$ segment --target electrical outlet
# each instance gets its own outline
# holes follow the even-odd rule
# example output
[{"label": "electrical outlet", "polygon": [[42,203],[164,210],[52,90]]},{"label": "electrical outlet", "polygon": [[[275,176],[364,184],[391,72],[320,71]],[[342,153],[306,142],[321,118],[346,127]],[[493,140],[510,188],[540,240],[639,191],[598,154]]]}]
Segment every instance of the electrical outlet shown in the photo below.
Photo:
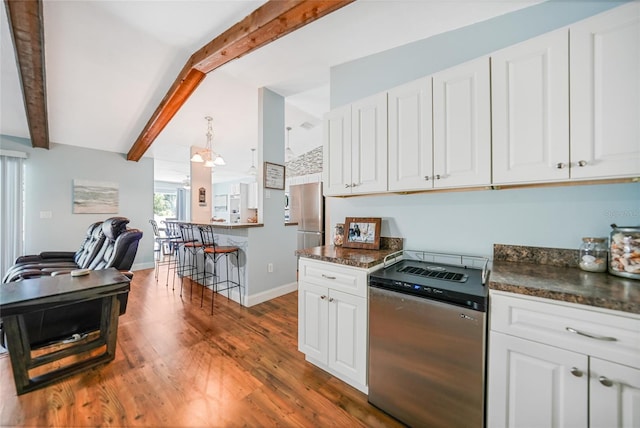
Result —
[{"label": "electrical outlet", "polygon": [[270,273],[272,273],[274,269],[273,263],[268,263],[267,270]]},{"label": "electrical outlet", "polygon": [[52,212],[50,211],[40,211],[40,218],[43,219],[51,219],[52,217]]}]

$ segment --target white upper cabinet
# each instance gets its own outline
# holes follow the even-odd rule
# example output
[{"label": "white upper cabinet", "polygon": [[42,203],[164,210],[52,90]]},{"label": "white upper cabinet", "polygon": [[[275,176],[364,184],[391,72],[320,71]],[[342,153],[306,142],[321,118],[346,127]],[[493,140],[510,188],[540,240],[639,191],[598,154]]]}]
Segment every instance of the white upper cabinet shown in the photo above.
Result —
[{"label": "white upper cabinet", "polygon": [[395,88],[388,92],[388,128],[389,133],[388,148],[389,166],[388,189],[392,191],[402,191],[419,190],[431,188],[433,171],[432,126],[432,77],[425,77]]},{"label": "white upper cabinet", "polygon": [[490,85],[488,56],[440,72],[433,76],[420,79],[398,87],[389,91],[389,191],[411,191],[441,188],[489,185],[491,181]]},{"label": "white upper cabinet", "polygon": [[490,74],[489,57],[483,57],[446,70],[433,75],[433,188],[442,188],[489,185],[491,181]]},{"label": "white upper cabinet", "polygon": [[571,177],[578,179],[640,175],[640,2],[631,3],[577,23],[570,28],[571,110],[571,152],[572,162]]},{"label": "white upper cabinet", "polygon": [[325,115],[324,122],[323,175],[325,196],[333,196],[382,192],[387,190],[387,96],[385,92],[358,101],[350,105],[335,109]]},{"label": "white upper cabinet", "polygon": [[323,167],[323,187],[325,195],[338,195],[350,193],[351,177],[351,106],[347,105],[333,110],[327,113],[324,118]]},{"label": "white upper cabinet", "polygon": [[387,191],[387,96],[386,92],[354,102],[351,107],[352,119],[351,127],[352,131],[351,168],[351,194],[363,194]]},{"label": "white upper cabinet", "polygon": [[568,30],[564,29],[546,34],[494,53],[491,60],[493,155],[493,183],[498,184],[567,180],[569,176],[569,54]]}]

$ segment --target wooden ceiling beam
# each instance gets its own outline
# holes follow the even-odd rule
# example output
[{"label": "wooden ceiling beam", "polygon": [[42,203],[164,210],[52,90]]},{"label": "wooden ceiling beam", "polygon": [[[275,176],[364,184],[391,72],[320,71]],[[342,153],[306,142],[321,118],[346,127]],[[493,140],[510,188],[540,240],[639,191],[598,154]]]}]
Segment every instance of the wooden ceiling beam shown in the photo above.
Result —
[{"label": "wooden ceiling beam", "polygon": [[207,74],[230,61],[239,58],[344,6],[356,0],[270,0],[245,18],[231,27],[192,55],[189,59],[128,153],[127,160],[139,161],[163,129],[182,106]]},{"label": "wooden ceiling beam", "polygon": [[43,6],[41,0],[5,0],[7,14],[10,30],[14,45],[30,135],[33,147],[49,149],[49,135],[47,109],[44,46]]}]

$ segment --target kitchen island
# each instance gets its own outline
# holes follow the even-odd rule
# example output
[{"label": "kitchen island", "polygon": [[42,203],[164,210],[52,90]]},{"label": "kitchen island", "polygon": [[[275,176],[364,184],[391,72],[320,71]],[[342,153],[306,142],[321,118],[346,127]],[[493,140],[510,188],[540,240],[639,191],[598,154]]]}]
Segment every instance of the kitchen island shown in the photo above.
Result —
[{"label": "kitchen island", "polygon": [[[234,246],[239,248],[239,264],[241,289],[243,294],[242,302],[244,306],[252,306],[295,290],[297,286],[295,279],[295,267],[296,259],[293,254],[296,240],[296,228],[285,227],[283,223],[267,227],[262,223],[238,223],[212,222],[205,224],[213,226],[217,244],[223,246]],[[240,296],[236,288],[229,298],[240,303]],[[232,256],[229,261],[235,271],[235,261]],[[185,222],[196,226],[204,224],[200,222]],[[203,256],[199,256],[199,264],[204,262]],[[211,271],[212,266],[208,266],[206,270]],[[223,277],[225,270],[221,269]]]}]

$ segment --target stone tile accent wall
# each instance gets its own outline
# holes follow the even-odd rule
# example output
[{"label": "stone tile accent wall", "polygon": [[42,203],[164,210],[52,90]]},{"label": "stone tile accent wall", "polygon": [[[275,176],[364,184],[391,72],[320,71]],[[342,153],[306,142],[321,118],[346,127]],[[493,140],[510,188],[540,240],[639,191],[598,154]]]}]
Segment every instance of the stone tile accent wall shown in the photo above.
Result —
[{"label": "stone tile accent wall", "polygon": [[295,158],[285,164],[286,168],[286,177],[291,177],[302,176],[322,172],[323,164],[323,147],[320,146]]}]

